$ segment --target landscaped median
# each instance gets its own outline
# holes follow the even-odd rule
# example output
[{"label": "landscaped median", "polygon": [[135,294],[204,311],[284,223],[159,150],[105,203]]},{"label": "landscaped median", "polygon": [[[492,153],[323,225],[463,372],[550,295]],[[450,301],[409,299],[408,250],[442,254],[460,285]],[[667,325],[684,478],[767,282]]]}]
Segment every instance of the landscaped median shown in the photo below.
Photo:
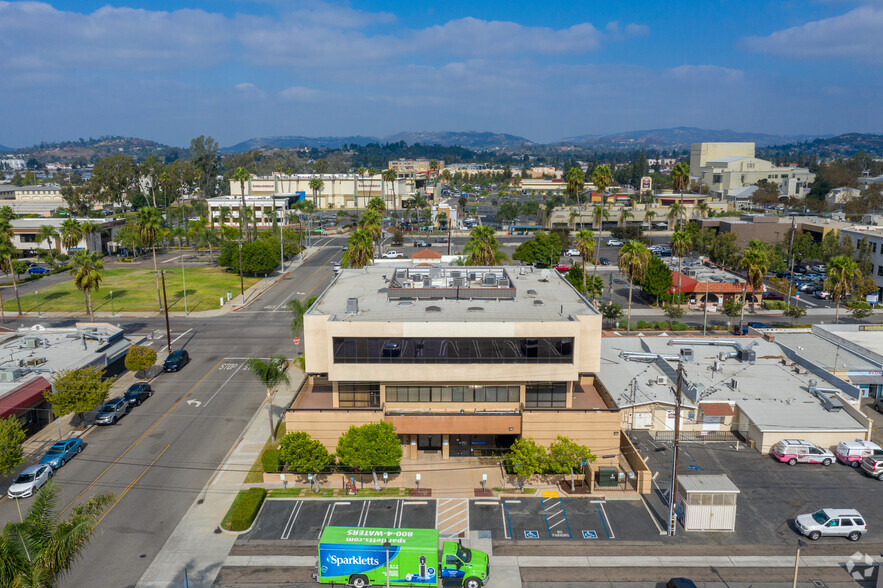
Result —
[{"label": "landscaped median", "polygon": [[263,488],[251,488],[239,492],[221,523],[221,528],[227,531],[239,533],[249,530],[253,523],[267,495],[267,490]]},{"label": "landscaped median", "polygon": [[[184,282],[186,280],[187,310],[191,312],[218,308],[220,299],[225,298],[228,292],[238,296],[240,289],[239,275],[216,267],[187,267],[182,278],[182,268],[164,268],[167,300],[170,311],[184,311]],[[100,288],[92,293],[95,312],[111,313],[158,311],[156,280],[153,269],[131,268],[104,270]],[[71,281],[41,289],[38,294],[22,294],[20,298],[23,312],[85,312],[83,293]],[[15,298],[8,295],[3,308],[8,312],[17,310]],[[260,279],[255,277],[244,277],[244,285],[247,289]]]}]

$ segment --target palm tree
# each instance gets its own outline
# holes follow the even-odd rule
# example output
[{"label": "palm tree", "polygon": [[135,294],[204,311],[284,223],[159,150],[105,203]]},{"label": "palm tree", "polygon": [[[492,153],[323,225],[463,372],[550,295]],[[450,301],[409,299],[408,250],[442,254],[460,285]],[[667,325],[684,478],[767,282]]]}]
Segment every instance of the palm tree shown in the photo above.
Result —
[{"label": "palm tree", "polygon": [[143,207],[137,211],[136,223],[139,234],[143,242],[151,247],[154,267],[158,304],[159,309],[162,310],[162,300],[160,291],[158,267],[156,257],[156,244],[162,230],[163,224],[163,219],[159,209],[152,207]]},{"label": "palm tree", "polygon": [[695,209],[699,216],[699,218],[705,218],[708,213],[710,208],[707,202],[702,202],[696,204]]},{"label": "palm tree", "polygon": [[13,229],[9,220],[4,217],[0,217],[0,258],[3,268],[12,278],[16,300],[18,315],[22,315],[21,305],[17,285],[16,274],[13,260],[19,253],[17,249],[13,244]]},{"label": "palm tree", "polygon": [[387,169],[381,172],[381,177],[384,183],[388,183],[392,189],[392,201],[393,209],[396,209],[395,183],[397,179],[397,174],[396,170],[392,169]]},{"label": "palm tree", "polygon": [[571,231],[576,229],[575,219],[581,217],[580,213],[575,210],[571,210],[570,214],[569,215],[569,219],[571,227]]},{"label": "palm tree", "polygon": [[689,186],[689,172],[690,172],[688,164],[682,162],[675,164],[671,173],[673,189],[680,194],[680,200],[681,214],[683,214],[684,205],[683,204],[683,193]]},{"label": "palm tree", "polygon": [[69,516],[62,520],[58,511],[59,488],[50,480],[35,496],[22,522],[8,522],[0,532],[0,561],[0,585],[22,587],[45,587],[56,586],[61,577],[70,570],[86,545],[107,508],[116,499],[111,493],[100,493],[73,507]]},{"label": "palm tree", "polygon": [[241,235],[247,235],[247,224],[245,220],[246,203],[245,192],[245,182],[250,180],[250,174],[245,168],[240,166],[235,169],[232,175],[233,181],[237,181],[240,183],[241,193],[241,199],[239,215],[240,221],[240,227]]},{"label": "palm tree", "polygon": [[45,241],[48,245],[51,252],[52,248],[52,241],[56,240],[56,250],[60,249],[60,236],[57,230],[52,225],[41,225],[41,226],[36,236],[36,243],[39,245]]},{"label": "palm tree", "polygon": [[470,237],[464,247],[464,254],[468,255],[467,264],[475,266],[491,266],[498,265],[500,261],[508,259],[500,250],[500,244],[495,237],[494,231],[491,227],[484,225],[480,225],[471,230]]},{"label": "palm tree", "polygon": [[83,234],[80,223],[76,219],[68,218],[61,224],[61,240],[62,244],[67,251],[78,246],[83,237]]},{"label": "palm tree", "polygon": [[420,222],[420,209],[429,209],[429,202],[425,196],[425,195],[421,193],[417,193],[412,200],[412,207],[416,210],[417,216],[417,223],[419,228]]},{"label": "palm tree", "polygon": [[595,249],[595,258],[593,268],[593,284],[596,277],[599,261],[601,242],[601,231],[603,228],[603,221],[609,219],[610,213],[603,205],[596,205],[593,211],[593,228],[597,233],[597,246]]},{"label": "palm tree", "polygon": [[[574,244],[575,248],[580,252],[583,274],[583,292],[586,292],[587,285],[586,260],[593,255],[595,248],[594,234],[591,230],[585,229],[580,229],[576,234]],[[594,286],[594,275],[593,278],[593,292],[595,291]]]},{"label": "palm tree", "polygon": [[678,286],[677,290],[678,300],[677,304],[680,306],[681,302],[681,296],[682,292],[681,288],[682,278],[682,257],[690,252],[690,239],[685,231],[674,231],[671,238],[672,253],[678,257]]},{"label": "palm tree", "polygon": [[292,335],[296,337],[303,331],[304,325],[304,315],[315,302],[318,298],[314,296],[303,301],[295,298],[290,300],[288,304],[288,309],[293,315],[291,326]]},{"label": "palm tree", "polygon": [[351,233],[348,239],[348,250],[343,253],[343,264],[354,269],[360,269],[370,264],[373,257],[374,243],[372,234],[363,228],[358,228]]},{"label": "palm tree", "polygon": [[652,227],[652,223],[656,215],[655,211],[651,209],[647,209],[644,214],[645,222],[651,227]]},{"label": "palm tree", "polygon": [[288,384],[289,380],[286,370],[288,360],[284,355],[276,354],[271,357],[266,361],[256,357],[252,357],[245,361],[245,365],[260,383],[264,385],[266,389],[266,401],[267,399],[271,439],[275,442],[275,431],[273,426],[272,403],[272,397],[276,387],[281,384]]},{"label": "palm tree", "polygon": [[831,293],[832,298],[836,303],[836,308],[835,323],[839,321],[839,312],[842,301],[847,298],[857,282],[863,278],[862,273],[856,261],[850,257],[843,255],[831,258],[826,265],[827,273],[827,278],[825,282],[825,286]]},{"label": "palm tree", "polygon": [[752,240],[749,245],[745,250],[742,257],[739,262],[740,266],[746,268],[746,290],[750,286],[753,295],[752,300],[752,308],[754,308],[756,300],[757,293],[762,291],[763,287],[763,281],[767,271],[769,263],[769,256],[765,244],[757,240]]},{"label": "palm tree", "polygon": [[103,260],[101,254],[96,252],[82,251],[77,251],[72,258],[72,267],[69,272],[74,278],[74,284],[79,290],[83,291],[86,309],[90,316],[90,319],[94,321],[94,310],[92,300],[92,291],[99,289],[101,281],[103,280]]},{"label": "palm tree", "polygon": [[[667,218],[670,229],[676,220],[680,221],[680,219],[684,216],[685,208],[682,203],[672,203],[669,207]],[[683,226],[679,226],[674,228],[677,230],[682,230]],[[678,226],[683,223],[678,222]]]},{"label": "palm tree", "polygon": [[610,168],[606,165],[601,164],[597,166],[593,171],[591,177],[592,183],[595,185],[602,200],[602,206],[605,204],[604,193],[612,182],[612,174]]},{"label": "palm tree", "polygon": [[[226,223],[227,219],[230,215],[230,207],[224,206],[219,206],[219,222],[221,230],[221,236],[223,241],[224,231],[226,227]],[[214,223],[214,217],[212,217],[212,223]]]},{"label": "palm tree", "polygon": [[634,218],[634,214],[630,211],[626,209],[622,209],[621,211],[619,220],[620,226],[625,227],[627,220]]},{"label": "palm tree", "polygon": [[210,253],[210,265],[214,265],[213,248],[214,246],[219,244],[218,234],[214,229],[203,226],[196,229],[195,236],[196,242],[198,246],[208,246]]},{"label": "palm tree", "polygon": [[324,180],[315,177],[310,179],[309,186],[313,193],[313,204],[319,209],[318,195],[319,191],[321,191],[324,185]]},{"label": "palm tree", "polygon": [[377,247],[377,255],[380,256],[382,252],[380,251],[381,245],[382,223],[382,214],[374,208],[368,208],[362,214],[359,221],[359,227],[367,231],[371,235],[372,240],[376,241]]},{"label": "palm tree", "polygon": [[644,244],[637,241],[630,241],[624,244],[619,252],[618,261],[619,269],[629,278],[629,290],[627,324],[627,329],[630,333],[630,317],[633,286],[634,282],[643,280],[651,257],[650,252]]}]

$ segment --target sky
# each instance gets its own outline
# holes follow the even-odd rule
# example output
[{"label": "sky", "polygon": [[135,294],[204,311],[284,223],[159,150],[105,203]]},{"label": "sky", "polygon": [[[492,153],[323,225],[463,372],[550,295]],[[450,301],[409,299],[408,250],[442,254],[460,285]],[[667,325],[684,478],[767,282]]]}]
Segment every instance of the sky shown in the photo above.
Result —
[{"label": "sky", "polygon": [[197,135],[211,135],[224,147],[259,136],[385,136],[404,131],[493,131],[549,143],[567,137],[685,126],[778,134],[832,134],[883,131],[883,33],[883,0],[632,0],[628,2],[555,0],[423,2],[300,0],[133,0],[109,4],[99,0],[68,0],[49,2],[0,2],[0,144],[13,147],[107,135],[133,136],[184,147]]}]

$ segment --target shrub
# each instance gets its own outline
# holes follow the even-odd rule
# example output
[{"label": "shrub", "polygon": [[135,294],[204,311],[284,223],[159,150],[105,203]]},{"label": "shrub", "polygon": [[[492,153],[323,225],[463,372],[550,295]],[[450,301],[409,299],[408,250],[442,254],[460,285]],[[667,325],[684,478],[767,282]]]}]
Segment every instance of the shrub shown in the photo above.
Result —
[{"label": "shrub", "polygon": [[653,323],[642,320],[637,321],[637,329],[649,329],[654,327]]},{"label": "shrub", "polygon": [[157,357],[156,351],[151,347],[135,345],[129,348],[128,352],[125,358],[125,367],[130,371],[136,372],[148,369],[155,364]]},{"label": "shrub", "polygon": [[657,321],[655,324],[655,329],[660,330],[668,330],[669,326],[667,321]]},{"label": "shrub", "polygon": [[679,322],[673,322],[671,326],[671,330],[674,331],[685,331],[689,329],[689,325]]},{"label": "shrub", "polygon": [[267,490],[263,488],[252,488],[240,492],[238,499],[231,507],[230,513],[228,513],[229,519],[229,530],[236,531],[244,531],[251,526],[267,494]]},{"label": "shrub", "polygon": [[261,456],[261,461],[264,473],[278,473],[282,471],[282,459],[279,449],[266,449]]},{"label": "shrub", "polygon": [[787,309],[787,305],[785,301],[764,301],[763,306],[768,310],[783,310]]}]

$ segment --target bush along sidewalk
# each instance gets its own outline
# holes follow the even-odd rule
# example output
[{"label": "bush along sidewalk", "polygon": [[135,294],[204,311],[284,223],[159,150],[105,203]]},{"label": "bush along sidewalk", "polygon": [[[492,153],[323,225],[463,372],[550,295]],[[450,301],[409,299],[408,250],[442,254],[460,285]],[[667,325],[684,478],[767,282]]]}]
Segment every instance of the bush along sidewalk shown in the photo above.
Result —
[{"label": "bush along sidewalk", "polygon": [[226,530],[236,532],[240,532],[245,531],[250,528],[267,494],[267,490],[263,488],[256,488],[240,491],[221,523],[221,527]]}]

